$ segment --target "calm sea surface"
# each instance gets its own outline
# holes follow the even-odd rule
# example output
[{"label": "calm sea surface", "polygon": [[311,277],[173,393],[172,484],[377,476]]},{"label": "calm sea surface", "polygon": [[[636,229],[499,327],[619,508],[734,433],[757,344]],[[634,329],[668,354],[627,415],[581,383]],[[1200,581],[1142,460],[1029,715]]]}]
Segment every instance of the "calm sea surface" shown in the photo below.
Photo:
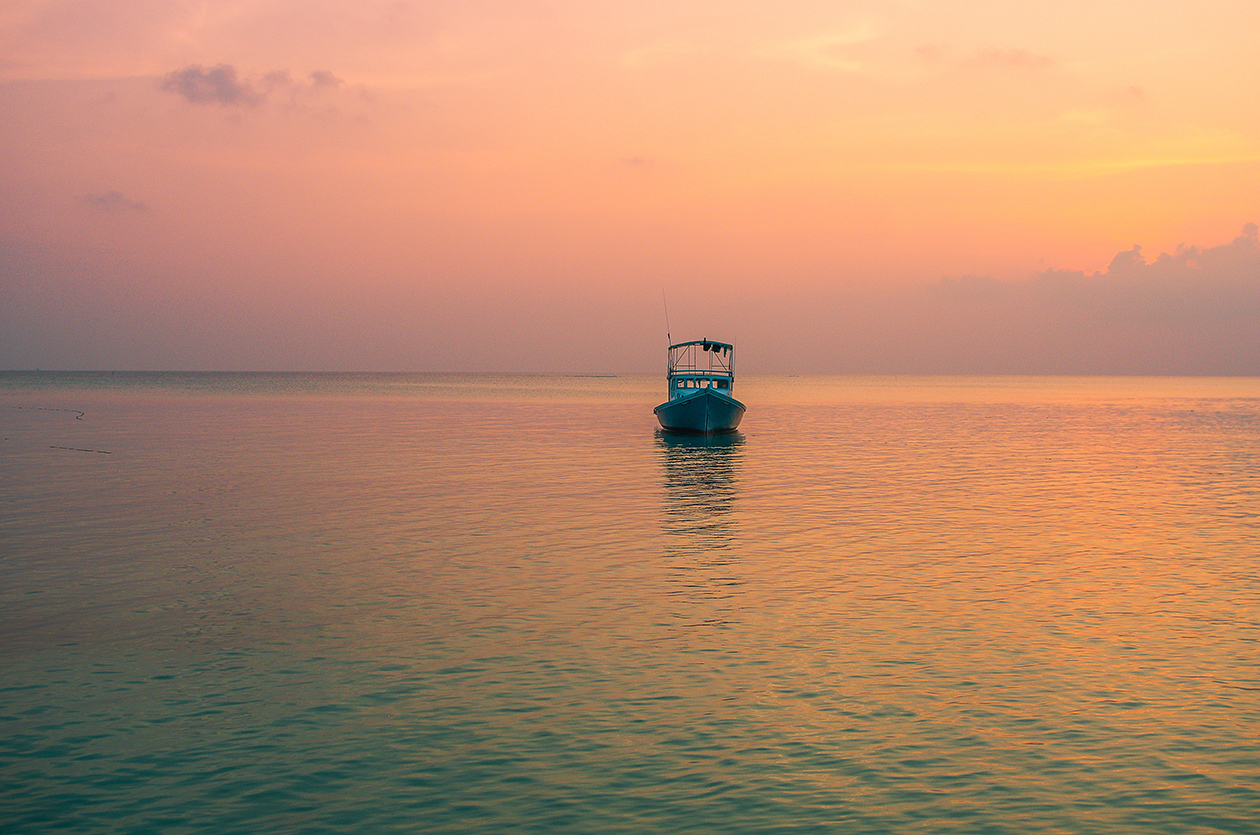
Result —
[{"label": "calm sea surface", "polygon": [[23,832],[813,832],[1260,832],[1260,379],[742,377],[735,392],[750,408],[739,435],[707,443],[658,435],[650,408],[665,395],[661,376],[134,374],[1,374],[0,387],[0,827]]}]

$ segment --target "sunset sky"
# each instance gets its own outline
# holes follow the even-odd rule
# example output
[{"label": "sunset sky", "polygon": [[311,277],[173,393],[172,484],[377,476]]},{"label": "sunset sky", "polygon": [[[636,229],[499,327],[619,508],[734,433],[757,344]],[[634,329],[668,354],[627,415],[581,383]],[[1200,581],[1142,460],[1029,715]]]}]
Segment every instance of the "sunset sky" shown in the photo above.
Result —
[{"label": "sunset sky", "polygon": [[657,371],[664,361],[666,296],[673,337],[737,340],[743,370],[766,372],[1260,374],[1260,4],[1249,0],[862,2],[599,2],[595,0],[209,0],[8,0],[0,10],[0,369],[125,369]]}]

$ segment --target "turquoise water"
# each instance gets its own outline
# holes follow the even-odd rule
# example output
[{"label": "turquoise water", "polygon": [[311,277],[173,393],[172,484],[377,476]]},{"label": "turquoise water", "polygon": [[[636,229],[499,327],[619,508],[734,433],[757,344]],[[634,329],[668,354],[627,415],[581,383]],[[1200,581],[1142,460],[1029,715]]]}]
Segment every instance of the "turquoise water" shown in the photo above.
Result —
[{"label": "turquoise water", "polygon": [[749,411],[739,435],[707,443],[660,436],[650,410],[664,395],[660,376],[601,378],[521,375],[7,374],[0,382],[0,810],[14,831],[143,832],[1255,832],[1260,824],[1260,380],[1044,378],[743,378],[736,386]]}]

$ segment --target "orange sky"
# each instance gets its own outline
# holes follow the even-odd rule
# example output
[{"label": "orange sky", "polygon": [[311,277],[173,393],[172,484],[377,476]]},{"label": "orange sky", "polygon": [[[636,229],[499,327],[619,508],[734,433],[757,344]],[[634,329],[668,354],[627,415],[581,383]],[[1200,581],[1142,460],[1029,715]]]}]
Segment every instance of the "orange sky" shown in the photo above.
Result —
[{"label": "orange sky", "polygon": [[[675,337],[739,338],[746,370],[793,371],[792,350],[807,350],[809,371],[1260,373],[1235,355],[1254,352],[1260,306],[1260,262],[1248,224],[1260,219],[1260,4],[1210,0],[1191,8],[1169,2],[787,2],[742,4],[551,2],[151,2],[11,0],[0,14],[0,368],[108,368],[656,370],[662,360],[664,287]],[[1137,243],[1149,268],[1119,283],[1108,265]],[[1071,300],[1035,291],[1059,273],[1073,273]],[[999,288],[960,301],[957,286]],[[1177,262],[1156,271],[1160,252]]]}]

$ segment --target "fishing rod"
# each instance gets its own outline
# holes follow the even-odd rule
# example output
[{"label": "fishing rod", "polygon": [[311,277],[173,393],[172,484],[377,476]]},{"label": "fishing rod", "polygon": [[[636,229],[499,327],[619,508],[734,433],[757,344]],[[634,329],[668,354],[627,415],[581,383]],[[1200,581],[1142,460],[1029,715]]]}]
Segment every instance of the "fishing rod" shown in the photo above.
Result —
[{"label": "fishing rod", "polygon": [[667,329],[667,342],[672,345],[672,338],[668,314],[668,309],[665,291],[662,287],[662,299],[664,307]]}]

